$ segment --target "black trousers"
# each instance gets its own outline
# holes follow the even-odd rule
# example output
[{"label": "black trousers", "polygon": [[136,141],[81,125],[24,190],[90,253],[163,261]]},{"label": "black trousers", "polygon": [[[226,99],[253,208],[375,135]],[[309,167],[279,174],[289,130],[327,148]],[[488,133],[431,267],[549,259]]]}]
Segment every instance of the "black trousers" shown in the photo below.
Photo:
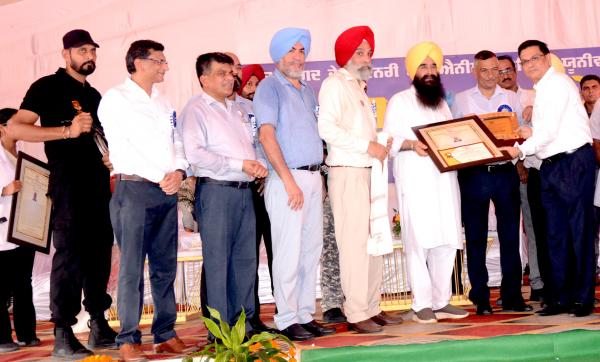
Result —
[{"label": "black trousers", "polygon": [[595,185],[595,158],[591,145],[585,145],[575,152],[549,162],[545,160],[541,168],[541,199],[547,218],[547,237],[551,267],[552,291],[552,299],[554,303],[566,306],[572,303],[579,303],[591,306],[594,302],[595,275],[594,248],[593,242],[594,236],[594,212],[593,200]]},{"label": "black trousers", "polygon": [[489,302],[488,274],[486,264],[486,254],[488,231],[488,217],[490,201],[494,203],[497,222],[497,228],[500,245],[500,258],[502,274],[502,278],[500,294],[504,305],[509,306],[518,305],[524,302],[521,293],[521,264],[519,247],[520,198],[518,175],[515,166],[509,163],[489,169],[485,166],[480,166],[459,170],[458,174],[461,196],[462,217],[465,229],[468,273],[472,288],[469,294],[470,300],[476,304],[485,304]]},{"label": "black trousers", "polygon": [[113,301],[106,291],[108,280],[110,275],[112,247],[114,238],[110,220],[109,208],[110,192],[106,181],[106,190],[89,190],[85,192],[69,185],[56,189],[51,196],[53,203],[53,243],[56,250],[53,258],[50,279],[50,300],[51,322],[60,327],[73,325],[77,322],[76,317],[81,308],[81,296],[82,290],[84,295],[83,305],[92,319],[102,317]]},{"label": "black trousers", "polygon": [[32,287],[31,283],[32,271],[34,260],[35,250],[21,246],[15,249],[6,251],[0,251],[0,283],[0,344],[13,342],[11,324],[7,308],[7,303],[11,295],[13,296],[13,313],[15,330],[18,341],[24,342],[28,342],[36,338],[36,318],[35,311],[32,299]]},{"label": "black trousers", "polygon": [[[271,232],[269,217],[264,204],[264,196],[261,196],[258,190],[258,184],[252,182],[252,195],[256,220],[256,257],[257,263],[256,280],[254,289],[255,295],[255,308],[253,320],[257,321],[260,320],[260,302],[258,294],[259,284],[258,265],[261,240],[264,240],[267,256],[269,273],[271,277],[271,290],[273,290],[272,273],[272,264],[273,258]],[[207,296],[204,263],[201,272],[201,303],[202,315],[206,317],[210,317],[206,304]]]},{"label": "black trousers", "polygon": [[538,264],[540,275],[544,284],[544,296],[547,303],[552,303],[552,280],[547,238],[547,224],[545,212],[541,198],[541,180],[540,171],[534,168],[529,168],[528,175],[527,191],[536,243]]}]

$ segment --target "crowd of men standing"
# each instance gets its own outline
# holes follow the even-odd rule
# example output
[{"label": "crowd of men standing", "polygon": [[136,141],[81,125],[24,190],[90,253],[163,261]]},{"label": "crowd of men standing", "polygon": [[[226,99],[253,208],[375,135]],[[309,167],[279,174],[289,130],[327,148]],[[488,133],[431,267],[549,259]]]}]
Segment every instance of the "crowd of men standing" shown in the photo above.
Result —
[{"label": "crowd of men standing", "polygon": [[[2,145],[19,140],[44,143],[50,171],[49,197],[53,200],[53,237],[55,249],[51,277],[51,309],[55,332],[54,357],[80,358],[92,354],[92,348],[119,348],[124,361],[144,360],[139,327],[144,287],[143,268],[148,257],[154,312],[152,331],[155,352],[180,353],[190,349],[175,334],[176,306],[174,288],[177,252],[177,193],[185,177],[195,176],[195,215],[201,236],[203,257],[203,303],[217,310],[224,321],[232,326],[245,310],[247,335],[276,330],[297,341],[335,333],[335,329],[314,320],[316,275],[321,258],[325,232],[324,268],[336,294],[326,304],[325,321],[348,321],[357,333],[380,332],[385,325],[401,324],[402,318],[380,310],[383,257],[368,254],[372,163],[394,157],[394,173],[413,300],[413,321],[433,324],[439,319],[467,317],[467,312],[450,304],[452,271],[457,250],[462,249],[462,225],[465,231],[471,300],[481,315],[492,314],[485,257],[490,200],[495,205],[502,267],[501,309],[522,312],[532,311],[521,295],[522,267],[519,255],[519,214],[523,211],[528,239],[532,296],[546,301],[541,316],[567,312],[579,317],[590,314],[594,305],[594,242],[599,227],[594,208],[595,170],[600,148],[593,152],[589,116],[600,118],[600,78],[592,76],[580,81],[585,107],[574,81],[552,69],[548,47],[542,41],[528,40],[520,45],[518,54],[525,74],[535,83],[535,93],[517,87],[514,59],[485,50],[475,54],[475,86],[457,95],[449,108],[440,76],[443,54],[437,43],[423,42],[412,46],[405,59],[412,86],[390,98],[383,130],[390,135],[386,145],[378,143],[375,117],[366,93],[376,38],[369,26],[356,26],[341,33],[333,46],[339,69],[324,81],[318,96],[301,78],[312,43],[308,29],[283,28],[273,36],[268,50],[276,69],[268,79],[259,65],[241,66],[236,54],[217,52],[201,54],[196,60],[196,73],[202,90],[189,100],[179,115],[157,87],[169,69],[164,46],[150,39],[132,42],[124,60],[129,76],[102,96],[85,80],[95,69],[97,44],[86,30],[72,30],[63,37],[65,68],[32,84],[19,110],[2,129]],[[441,174],[410,127],[476,114],[503,111],[516,112],[522,126],[517,130],[526,142],[503,149],[516,160],[479,166]],[[257,293],[258,246],[263,237],[267,246],[274,298],[276,303],[275,330],[260,321]],[[34,319],[23,325],[15,313],[19,345],[13,343],[5,307],[10,291],[3,288],[0,303],[0,352],[36,344]],[[109,327],[103,314],[113,302],[106,292],[114,234],[121,252],[118,286],[119,334]],[[83,291],[85,309],[90,315],[90,333],[87,348],[72,334]],[[18,192],[20,186],[8,179],[2,190],[3,198]],[[327,146],[327,183],[323,184],[323,140]],[[98,136],[108,142],[110,153],[101,153],[95,143]],[[117,175],[111,198],[108,173]]]}]

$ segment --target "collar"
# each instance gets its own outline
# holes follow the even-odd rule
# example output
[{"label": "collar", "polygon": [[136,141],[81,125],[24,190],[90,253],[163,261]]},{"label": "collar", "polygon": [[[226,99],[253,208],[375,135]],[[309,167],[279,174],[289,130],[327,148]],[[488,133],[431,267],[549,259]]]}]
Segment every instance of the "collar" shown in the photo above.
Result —
[{"label": "collar", "polygon": [[342,67],[337,70],[337,73],[346,80],[349,81],[357,83],[364,92],[364,90],[367,84],[365,81],[359,79],[354,76],[346,69]]},{"label": "collar", "polygon": [[[230,109],[233,103],[234,102],[227,98],[225,98],[225,107],[222,102],[220,102],[211,96],[207,93],[203,91],[200,95],[205,102],[210,105],[216,104],[216,105]],[[237,101],[237,96],[236,99]]]},{"label": "collar", "polygon": [[129,90],[133,92],[138,96],[147,98],[154,99],[159,96],[159,94],[158,90],[154,84],[153,83],[152,90],[150,95],[149,97],[145,90],[141,88],[138,84],[129,77],[127,77],[124,83],[125,87]]},{"label": "collar", "polygon": [[549,68],[543,76],[533,87],[537,90],[538,87],[545,82],[548,78],[552,77],[552,75],[556,73],[556,72],[553,66],[550,66]]},{"label": "collar", "polygon": [[[296,87],[279,71],[276,67],[273,73],[273,74],[278,81],[283,85],[288,85],[294,88]],[[301,85],[301,88],[303,88],[307,85],[306,84],[301,78],[299,81]]]},{"label": "collar", "polygon": [[[57,75],[61,77],[67,81],[73,83],[73,84],[81,87],[82,83],[67,73],[65,68],[60,67],[55,73]],[[83,82],[83,87],[91,87],[87,80]]]},{"label": "collar", "polygon": [[[494,92],[494,93],[491,98],[493,98],[498,95],[507,93],[508,91],[498,85],[496,85]],[[478,94],[484,97],[484,96],[478,86],[479,85],[475,85],[475,86],[472,90],[472,94]]]}]

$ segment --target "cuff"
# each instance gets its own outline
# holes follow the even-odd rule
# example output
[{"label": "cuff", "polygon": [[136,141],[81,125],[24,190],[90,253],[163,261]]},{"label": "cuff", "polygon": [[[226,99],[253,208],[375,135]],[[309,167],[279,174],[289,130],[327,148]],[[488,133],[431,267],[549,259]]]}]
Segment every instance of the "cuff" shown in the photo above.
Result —
[{"label": "cuff", "polygon": [[228,158],[227,161],[230,171],[231,170],[242,172],[243,170],[243,160],[241,159]]}]

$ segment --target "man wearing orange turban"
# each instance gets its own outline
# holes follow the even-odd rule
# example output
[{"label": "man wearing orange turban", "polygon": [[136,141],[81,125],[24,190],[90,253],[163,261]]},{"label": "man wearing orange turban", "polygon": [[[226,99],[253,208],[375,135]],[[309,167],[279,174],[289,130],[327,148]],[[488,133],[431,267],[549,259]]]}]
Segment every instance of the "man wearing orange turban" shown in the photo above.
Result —
[{"label": "man wearing orange turban", "polygon": [[360,333],[380,332],[383,324],[401,324],[401,318],[386,314],[379,308],[383,263],[382,256],[374,256],[367,254],[367,242],[369,238],[370,212],[370,194],[371,166],[374,158],[383,162],[387,158],[388,148],[376,142],[376,122],[371,107],[371,103],[364,90],[372,69],[372,56],[375,45],[373,31],[368,26],[357,26],[344,31],[335,41],[335,51],[336,61],[342,68],[331,75],[323,82],[319,96],[320,109],[318,123],[320,136],[327,142],[328,152],[326,163],[330,166],[328,182],[337,243],[339,250],[341,284],[345,297],[344,308],[351,328]]},{"label": "man wearing orange turban", "polygon": [[391,98],[386,111],[384,128],[393,138],[391,152],[394,158],[394,172],[402,230],[402,238],[404,245],[412,296],[412,320],[421,323],[435,323],[439,319],[458,319],[468,316],[467,312],[449,304],[452,292],[451,277],[457,248],[462,249],[459,190],[456,172],[441,173],[426,152],[427,146],[417,140],[412,127],[445,121],[453,117],[445,100],[445,92],[438,74],[443,60],[440,48],[433,42],[424,42],[416,45],[410,49],[405,60],[407,72],[412,81],[412,86],[408,89],[398,93]]}]

